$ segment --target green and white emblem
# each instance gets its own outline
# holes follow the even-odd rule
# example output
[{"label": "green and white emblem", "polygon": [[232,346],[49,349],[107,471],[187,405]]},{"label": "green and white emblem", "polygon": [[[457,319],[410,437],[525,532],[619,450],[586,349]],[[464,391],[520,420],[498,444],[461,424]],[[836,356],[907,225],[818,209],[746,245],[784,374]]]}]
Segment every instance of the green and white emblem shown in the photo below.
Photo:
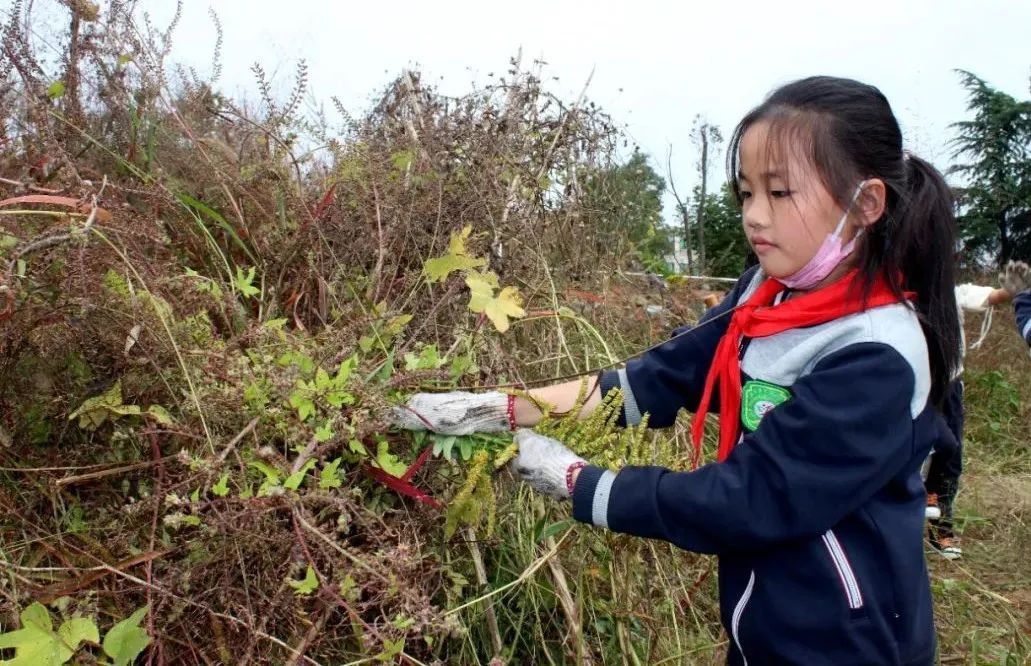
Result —
[{"label": "green and white emblem", "polygon": [[742,390],[742,405],[741,420],[744,428],[751,432],[756,430],[766,414],[791,397],[789,390],[780,386],[759,380],[752,380],[745,383]]}]

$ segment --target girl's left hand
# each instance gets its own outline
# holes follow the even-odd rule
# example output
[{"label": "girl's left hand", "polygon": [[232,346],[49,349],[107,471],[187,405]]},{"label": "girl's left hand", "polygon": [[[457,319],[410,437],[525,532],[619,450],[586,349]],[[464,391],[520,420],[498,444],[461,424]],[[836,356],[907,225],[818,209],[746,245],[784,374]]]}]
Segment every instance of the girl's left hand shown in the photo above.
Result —
[{"label": "girl's left hand", "polygon": [[557,440],[539,434],[529,429],[521,429],[516,432],[514,439],[518,446],[519,452],[510,465],[512,470],[537,491],[557,499],[568,499],[572,493],[572,477],[579,467],[586,465],[586,461],[574,453]]}]

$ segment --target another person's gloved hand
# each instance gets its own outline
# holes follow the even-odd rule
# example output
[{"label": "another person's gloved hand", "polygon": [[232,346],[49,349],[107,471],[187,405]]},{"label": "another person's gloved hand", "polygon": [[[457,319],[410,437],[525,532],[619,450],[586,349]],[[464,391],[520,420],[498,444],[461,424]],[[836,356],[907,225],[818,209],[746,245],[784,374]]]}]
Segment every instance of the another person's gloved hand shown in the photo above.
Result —
[{"label": "another person's gloved hand", "polygon": [[444,393],[419,393],[412,396],[404,406],[395,407],[391,414],[391,420],[394,425],[410,430],[427,430],[446,435],[466,435],[476,432],[502,432],[512,430],[513,424],[509,395],[498,392],[475,393],[455,391]]},{"label": "another person's gloved hand", "polygon": [[1031,266],[1024,262],[1020,261],[1009,261],[1000,274],[1000,284],[1012,297],[1025,291],[1031,290]]},{"label": "another person's gloved hand", "polygon": [[521,429],[516,432],[514,439],[518,446],[519,453],[511,462],[511,469],[537,491],[557,499],[567,499],[571,497],[573,488],[572,477],[576,469],[587,465],[586,461],[574,453],[557,440],[539,434],[529,429]]}]

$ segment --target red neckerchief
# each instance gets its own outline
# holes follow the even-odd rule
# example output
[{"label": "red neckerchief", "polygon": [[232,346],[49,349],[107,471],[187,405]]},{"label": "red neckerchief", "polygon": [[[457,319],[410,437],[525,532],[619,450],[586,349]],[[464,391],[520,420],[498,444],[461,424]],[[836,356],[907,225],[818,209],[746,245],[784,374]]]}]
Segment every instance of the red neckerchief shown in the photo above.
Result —
[{"label": "red neckerchief", "polygon": [[792,329],[817,325],[869,309],[899,302],[882,276],[874,282],[866,299],[861,299],[862,285],[858,284],[858,270],[853,270],[831,285],[809,293],[795,297],[771,307],[774,297],[785,289],[784,285],[772,278],[766,279],[748,301],[736,308],[727,330],[718,344],[706,381],[703,395],[692,425],[695,467],[699,460],[706,416],[714,387],[719,383],[719,420],[720,432],[717,459],[720,463],[725,460],[734,446],[738,429],[742,387],[740,370],[739,347],[742,337],[755,338],[770,336]]}]

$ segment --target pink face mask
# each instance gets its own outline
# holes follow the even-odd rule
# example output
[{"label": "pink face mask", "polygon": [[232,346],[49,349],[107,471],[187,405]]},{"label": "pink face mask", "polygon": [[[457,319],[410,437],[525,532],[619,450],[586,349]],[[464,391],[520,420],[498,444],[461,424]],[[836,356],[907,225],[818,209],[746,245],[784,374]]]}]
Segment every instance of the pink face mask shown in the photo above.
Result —
[{"label": "pink face mask", "polygon": [[811,288],[827,277],[841,262],[851,254],[858,239],[863,233],[862,228],[858,231],[853,239],[846,244],[842,244],[841,237],[849,212],[861,193],[865,180],[858,184],[849,204],[834,231],[825,238],[823,242],[809,262],[793,274],[783,278],[778,278],[779,282],[792,289],[807,289]]}]

